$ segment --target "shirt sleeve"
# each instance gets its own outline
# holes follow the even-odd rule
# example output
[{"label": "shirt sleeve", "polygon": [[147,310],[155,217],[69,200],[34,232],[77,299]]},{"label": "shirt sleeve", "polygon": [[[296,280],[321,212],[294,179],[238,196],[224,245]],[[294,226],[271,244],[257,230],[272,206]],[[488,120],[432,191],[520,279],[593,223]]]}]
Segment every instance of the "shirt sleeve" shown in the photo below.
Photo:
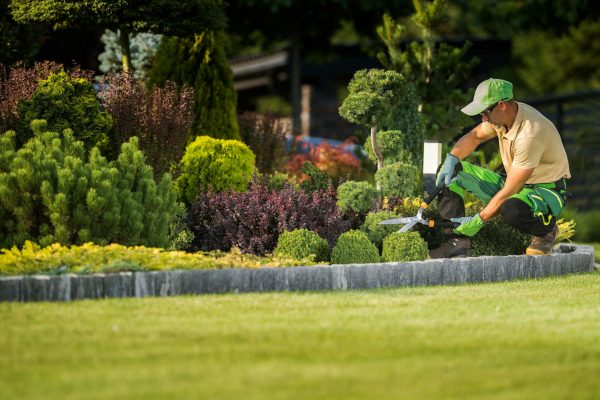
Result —
[{"label": "shirt sleeve", "polygon": [[547,146],[541,141],[531,138],[523,138],[515,141],[515,149],[512,167],[528,169],[537,167],[540,163],[541,158]]}]

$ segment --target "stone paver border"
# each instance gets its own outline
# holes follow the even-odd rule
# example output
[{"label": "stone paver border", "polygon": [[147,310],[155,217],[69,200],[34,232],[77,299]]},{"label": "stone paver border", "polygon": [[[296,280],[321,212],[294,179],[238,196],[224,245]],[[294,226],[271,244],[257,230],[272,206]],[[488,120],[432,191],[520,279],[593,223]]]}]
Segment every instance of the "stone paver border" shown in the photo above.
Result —
[{"label": "stone paver border", "polygon": [[592,246],[560,244],[551,256],[495,256],[372,264],[333,265],[280,268],[203,270],[180,270],[80,275],[75,274],[14,276],[0,277],[0,301],[69,301],[79,299],[189,295],[193,294],[292,291],[346,290],[410,286],[445,285],[486,282],[497,282],[594,271],[594,250]]}]

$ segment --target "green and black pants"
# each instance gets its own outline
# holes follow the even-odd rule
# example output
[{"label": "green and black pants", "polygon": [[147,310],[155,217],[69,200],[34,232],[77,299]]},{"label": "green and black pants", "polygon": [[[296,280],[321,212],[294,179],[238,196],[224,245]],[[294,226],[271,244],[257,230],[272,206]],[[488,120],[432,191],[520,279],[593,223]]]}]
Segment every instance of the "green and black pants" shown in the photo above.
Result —
[{"label": "green and black pants", "polygon": [[[500,211],[504,222],[526,233],[538,236],[543,236],[551,232],[556,224],[556,220],[565,204],[566,194],[566,181],[563,179],[555,182],[526,185],[516,194],[510,197],[501,207]],[[504,187],[505,177],[485,169],[463,161],[456,165],[452,183],[441,191],[438,200],[438,208],[442,219],[461,217],[465,216],[464,198],[465,190],[471,193],[481,200],[486,204]]]}]

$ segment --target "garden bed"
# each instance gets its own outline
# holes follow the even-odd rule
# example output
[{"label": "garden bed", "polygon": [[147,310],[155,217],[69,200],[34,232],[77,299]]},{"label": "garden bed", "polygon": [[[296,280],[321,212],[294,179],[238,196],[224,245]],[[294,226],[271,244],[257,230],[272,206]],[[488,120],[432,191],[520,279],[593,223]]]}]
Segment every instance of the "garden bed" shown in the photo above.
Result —
[{"label": "garden bed", "polygon": [[592,246],[560,244],[551,256],[493,256],[392,263],[338,265],[280,268],[233,268],[214,270],[175,270],[140,272],[123,272],[82,275],[73,274],[53,275],[39,275],[0,277],[0,301],[64,301],[95,298],[163,296],[215,293],[230,293],[253,292],[345,290],[409,286],[446,285],[485,282],[494,282],[587,272],[594,270],[594,251]]}]

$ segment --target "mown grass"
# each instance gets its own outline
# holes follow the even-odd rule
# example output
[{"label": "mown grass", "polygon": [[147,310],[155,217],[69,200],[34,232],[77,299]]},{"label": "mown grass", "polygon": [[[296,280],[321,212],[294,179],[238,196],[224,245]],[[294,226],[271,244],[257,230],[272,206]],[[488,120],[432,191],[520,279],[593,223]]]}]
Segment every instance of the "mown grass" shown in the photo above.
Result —
[{"label": "mown grass", "polygon": [[0,304],[0,391],[2,399],[397,399],[571,399],[598,398],[600,383],[600,272],[582,275],[495,284],[346,292],[253,294],[141,299],[115,299],[54,304],[46,303]]}]

